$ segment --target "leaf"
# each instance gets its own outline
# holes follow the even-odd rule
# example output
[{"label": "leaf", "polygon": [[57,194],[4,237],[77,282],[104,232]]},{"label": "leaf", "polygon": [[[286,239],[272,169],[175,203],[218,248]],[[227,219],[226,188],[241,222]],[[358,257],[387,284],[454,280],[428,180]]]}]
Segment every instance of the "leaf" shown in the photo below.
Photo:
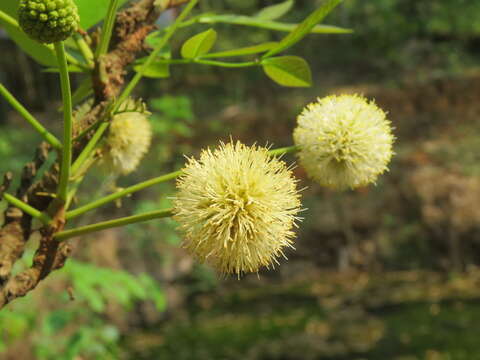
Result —
[{"label": "leaf", "polygon": [[[77,6],[79,11],[81,29],[82,28],[86,30],[100,22],[106,16],[110,0],[74,0]],[[124,4],[129,0],[119,0],[119,6]],[[19,0],[15,0],[16,2]]]},{"label": "leaf", "polygon": [[[147,68],[143,70],[143,76],[151,78],[168,78],[170,75],[170,67],[168,63],[159,61],[153,61]],[[134,70],[138,73],[143,66],[143,63],[141,63],[134,66]]]},{"label": "leaf", "polygon": [[202,56],[202,58],[212,58],[229,57],[249,55],[255,54],[267,51],[269,50],[278,44],[277,42],[267,42],[260,44],[231,50],[221,51],[223,52],[210,53]]},{"label": "leaf", "polygon": [[186,41],[183,45],[181,50],[181,54],[183,58],[192,59],[196,58],[209,52],[215,43],[217,39],[217,35],[216,30],[210,29],[192,37]]},{"label": "leaf", "polygon": [[[171,59],[171,51],[170,47],[166,47],[159,54],[157,59],[150,64],[146,70],[145,68],[143,75],[150,78],[168,78],[170,75],[170,65],[168,62],[169,59]],[[148,57],[145,57],[137,60],[134,66],[134,69],[137,73],[141,70],[144,64]]]},{"label": "leaf", "polygon": [[284,56],[280,57],[275,57],[266,59],[261,62],[265,73],[269,77],[274,81],[283,86],[294,87],[308,87],[312,85],[312,77],[310,68],[308,64],[303,58],[296,56]]},{"label": "leaf", "polygon": [[[46,66],[57,66],[57,62],[53,52],[44,45],[37,42],[31,39],[22,31],[11,25],[2,23],[10,36],[20,47],[24,51],[39,63]],[[17,19],[18,0],[0,0],[0,10]]]},{"label": "leaf", "polygon": [[[270,30],[286,32],[290,32],[296,28],[299,24],[294,24],[263,20],[253,17],[238,15],[213,15],[202,15],[196,20],[200,23],[207,24],[224,23],[243,26],[257,27]],[[314,33],[331,33],[344,34],[350,33],[354,32],[350,29],[329,25],[317,25],[309,32]]]},{"label": "leaf", "polygon": [[274,20],[279,18],[289,12],[294,4],[294,0],[288,0],[279,4],[273,5],[266,7],[259,11],[255,17],[259,19],[266,20]]},{"label": "leaf", "polygon": [[321,21],[343,0],[327,0],[324,4],[311,14],[291,32],[287,36],[282,39],[277,47],[272,49],[264,55],[265,58],[279,53],[290,47],[299,41],[304,37]]}]

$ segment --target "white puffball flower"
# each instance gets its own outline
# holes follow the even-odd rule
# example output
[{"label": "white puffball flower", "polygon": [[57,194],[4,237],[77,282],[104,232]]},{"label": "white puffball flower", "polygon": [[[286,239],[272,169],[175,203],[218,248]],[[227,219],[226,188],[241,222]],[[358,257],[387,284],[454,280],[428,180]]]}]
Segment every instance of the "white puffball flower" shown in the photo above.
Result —
[{"label": "white puffball flower", "polygon": [[144,155],[147,153],[150,146],[152,134],[151,125],[146,114],[138,112],[124,112],[114,116],[110,125],[103,153],[102,163],[107,170],[117,174],[127,175],[136,169]]},{"label": "white puffball flower", "polygon": [[269,267],[278,262],[277,258],[283,255],[284,248],[292,247],[295,234],[292,229],[298,219],[297,215],[301,209],[300,196],[296,186],[297,182],[292,172],[283,161],[268,154],[268,149],[255,146],[250,147],[239,142],[222,144],[215,150],[203,150],[198,160],[191,158],[183,169],[183,173],[177,181],[178,192],[174,199],[174,217],[185,236],[184,247],[203,262],[207,262],[223,274],[238,274],[257,271],[262,267]]},{"label": "white puffball flower", "polygon": [[297,118],[298,124],[293,133],[294,142],[299,148],[298,155],[300,163],[313,180],[324,186],[339,189],[355,188],[376,182],[377,176],[388,170],[387,166],[393,154],[392,146],[395,138],[392,133],[391,123],[386,118],[386,113],[374,103],[359,95],[334,95],[319,99],[315,103],[309,104]]}]

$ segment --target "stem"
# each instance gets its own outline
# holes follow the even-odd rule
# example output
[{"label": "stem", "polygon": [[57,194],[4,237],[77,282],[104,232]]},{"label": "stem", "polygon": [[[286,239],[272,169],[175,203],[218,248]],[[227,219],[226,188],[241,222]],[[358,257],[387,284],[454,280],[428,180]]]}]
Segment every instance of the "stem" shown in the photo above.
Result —
[{"label": "stem", "polygon": [[101,38],[100,43],[96,50],[95,54],[95,58],[99,58],[103,54],[107,53],[111,38],[117,10],[119,5],[119,0],[110,0],[109,6],[102,30]]},{"label": "stem", "polygon": [[70,169],[72,157],[72,103],[69,76],[63,42],[56,42],[54,45],[57,56],[59,67],[63,102],[64,116],[63,148],[62,154],[60,176],[57,196],[62,202],[66,202],[67,198],[69,177],[70,177]]},{"label": "stem", "polygon": [[52,219],[47,215],[32,207],[26,203],[17,198],[10,194],[4,192],[3,197],[7,202],[16,207],[20,209],[24,212],[39,220],[46,225],[49,224]]},{"label": "stem", "polygon": [[88,71],[92,70],[91,69],[90,67],[84,64],[77,60],[77,59],[67,52],[66,53],[66,58],[70,64],[77,66],[82,69]]},{"label": "stem", "polygon": [[170,217],[172,216],[172,209],[163,209],[165,210],[160,210],[149,212],[143,214],[126,217],[121,218],[102,222],[81,227],[70,230],[63,231],[56,234],[55,238],[60,241],[63,241],[70,238],[94,232],[111,228],[123,226],[127,225],[146,221],[154,219]]},{"label": "stem", "polygon": [[[66,219],[71,219],[109,203],[123,197],[157,184],[171,180],[176,178],[182,174],[182,170],[173,172],[154,178],[145,181],[134,185],[99,199],[80,207],[66,213]],[[267,153],[274,156],[295,152],[299,150],[298,145],[271,150]]]},{"label": "stem", "polygon": [[94,64],[93,62],[94,56],[92,51],[90,47],[83,38],[84,37],[77,33],[75,34],[74,34],[73,38],[77,47],[85,60],[90,67],[93,68]]},{"label": "stem", "polygon": [[77,89],[73,92],[72,97],[72,104],[75,105],[79,103],[93,92],[92,85],[92,80],[90,77],[86,77],[80,84]]},{"label": "stem", "polygon": [[103,134],[109,126],[109,122],[102,122],[93,136],[89,141],[78,157],[73,164],[71,169],[72,173],[76,173],[78,170],[88,158],[101,138]]},{"label": "stem", "polygon": [[99,199],[83,206],[75,209],[66,213],[66,219],[71,219],[78,216],[83,214],[89,211],[102,206],[108,203],[116,200],[125,196],[144,189],[151,186],[174,179],[182,174],[182,171],[177,171],[168,174],[145,181],[129,187]]},{"label": "stem", "polygon": [[65,209],[68,210],[83,180],[91,166],[94,165],[97,160],[95,157],[89,156],[77,170],[73,172],[73,166],[72,171],[71,184],[68,191],[67,200],[65,205]]},{"label": "stem", "polygon": [[43,127],[41,123],[19,103],[13,95],[0,83],[0,93],[7,101],[24,119],[28,121],[37,132],[50,144],[57,149],[62,149],[62,144],[56,137]]},{"label": "stem", "polygon": [[74,137],[73,141],[79,141],[84,137],[90,132],[99,126],[103,121],[97,121],[83,130],[77,135]]},{"label": "stem", "polygon": [[6,13],[0,10],[0,20],[5,23],[9,25],[14,27],[19,28],[18,22],[17,22],[15,18],[12,17]]},{"label": "stem", "polygon": [[229,68],[241,68],[246,67],[257,66],[261,64],[255,61],[243,62],[227,62],[210,60],[198,59],[173,59],[169,60],[159,61],[168,64],[191,64],[191,63],[208,65],[224,67]]},{"label": "stem", "polygon": [[281,155],[289,153],[294,153],[300,150],[300,146],[296,145],[294,145],[292,146],[286,147],[270,150],[268,153],[273,156]]},{"label": "stem", "polygon": [[117,108],[124,100],[128,98],[135,87],[142,78],[145,71],[156,58],[165,45],[166,45],[184,19],[188,15],[199,0],[191,0],[187,6],[183,10],[177,18],[171,27],[169,27],[164,36],[157,45],[156,47],[150,54],[140,70],[137,72],[121,94],[117,102]]}]

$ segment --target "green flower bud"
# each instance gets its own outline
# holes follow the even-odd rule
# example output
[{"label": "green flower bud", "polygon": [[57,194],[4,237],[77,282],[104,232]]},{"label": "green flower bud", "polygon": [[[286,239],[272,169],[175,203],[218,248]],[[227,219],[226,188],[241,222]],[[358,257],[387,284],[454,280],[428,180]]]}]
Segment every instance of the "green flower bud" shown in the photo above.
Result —
[{"label": "green flower bud", "polygon": [[62,41],[66,39],[70,36],[77,30],[79,21],[78,10],[73,0],[20,0],[18,13],[19,23],[26,34],[35,40],[44,43],[52,43]]}]

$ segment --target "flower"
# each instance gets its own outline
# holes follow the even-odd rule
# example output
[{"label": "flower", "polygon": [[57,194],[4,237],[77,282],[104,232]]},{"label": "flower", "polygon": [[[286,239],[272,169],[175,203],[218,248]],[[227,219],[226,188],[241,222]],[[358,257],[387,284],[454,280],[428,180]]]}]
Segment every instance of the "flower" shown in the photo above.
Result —
[{"label": "flower", "polygon": [[28,36],[35,40],[44,43],[52,43],[62,41],[68,38],[77,30],[79,22],[78,10],[73,0],[20,0],[18,11],[19,24]]},{"label": "flower", "polygon": [[283,254],[283,247],[292,247],[294,235],[293,228],[301,205],[300,198],[292,172],[282,160],[269,156],[267,148],[257,147],[247,147],[241,142],[223,144],[213,152],[209,149],[203,150],[198,161],[191,158],[183,170],[183,174],[177,181],[178,192],[174,200],[174,216],[185,236],[184,247],[203,261],[207,262],[222,273],[226,274],[233,273],[239,275],[245,272],[256,272],[263,266],[268,267],[274,263],[278,263],[277,258]]},{"label": "flower", "polygon": [[357,95],[327,96],[307,106],[297,118],[298,125],[294,131],[293,136],[295,144],[300,147],[298,154],[300,162],[309,176],[322,185],[337,189],[356,188],[376,181],[377,176],[388,170],[387,166],[393,154],[392,145],[394,140],[390,123],[386,118],[386,114],[374,102]]},{"label": "flower", "polygon": [[103,155],[101,163],[107,170],[119,174],[127,174],[135,170],[143,157],[150,147],[151,137],[151,127],[146,113],[136,112],[124,112],[114,116],[109,127],[109,133],[102,153]]}]

